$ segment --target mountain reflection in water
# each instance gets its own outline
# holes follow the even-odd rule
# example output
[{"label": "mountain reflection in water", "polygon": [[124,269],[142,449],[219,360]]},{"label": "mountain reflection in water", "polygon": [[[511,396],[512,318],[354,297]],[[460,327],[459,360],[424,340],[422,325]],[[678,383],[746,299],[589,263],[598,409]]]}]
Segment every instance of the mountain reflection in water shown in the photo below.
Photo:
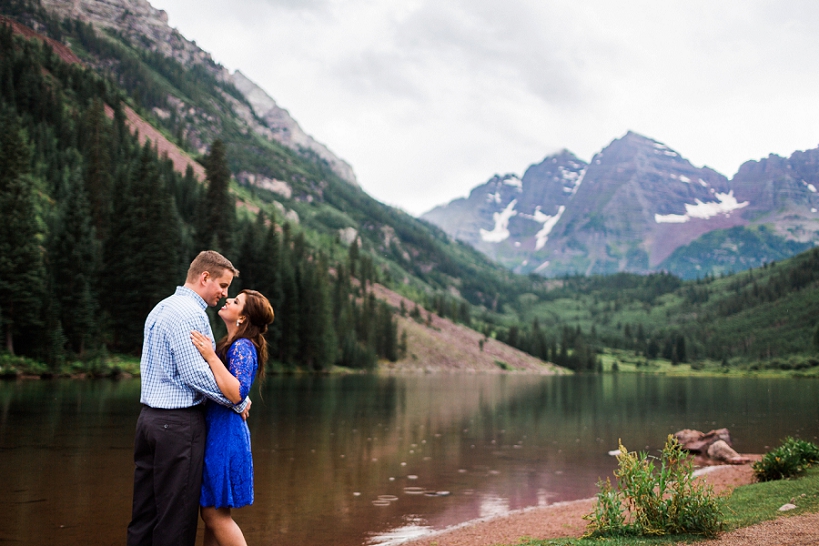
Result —
[{"label": "mountain reflection in water", "polygon": [[[287,545],[389,545],[477,518],[492,517],[513,510],[594,496],[597,478],[610,475],[617,461],[608,454],[621,440],[629,449],[660,450],[667,434],[683,428],[729,428],[739,452],[760,452],[790,434],[813,440],[819,433],[818,383],[813,380],[678,378],[626,375],[550,377],[514,375],[431,375],[419,376],[268,377],[260,392],[254,391],[250,424],[255,464],[256,504],[233,512],[249,543]],[[0,479],[5,491],[0,512],[0,541],[49,544],[122,543],[130,514],[133,432],[139,410],[139,380],[109,380],[0,381]]]}]

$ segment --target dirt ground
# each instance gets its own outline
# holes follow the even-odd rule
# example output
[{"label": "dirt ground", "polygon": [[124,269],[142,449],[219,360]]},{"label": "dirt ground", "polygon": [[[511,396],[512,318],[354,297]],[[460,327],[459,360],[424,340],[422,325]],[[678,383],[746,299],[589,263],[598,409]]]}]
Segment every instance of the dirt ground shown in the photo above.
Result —
[{"label": "dirt ground", "polygon": [[[488,546],[500,544],[517,544],[522,537],[544,538],[580,537],[585,530],[587,522],[581,516],[591,512],[594,504],[594,498],[528,509],[500,517],[471,522],[406,543],[412,546]],[[701,542],[708,546],[771,545],[819,545],[819,514],[810,514],[796,517],[782,518],[724,534],[719,539]],[[737,486],[753,483],[753,475],[750,465],[725,465],[706,468],[700,477],[713,487],[718,494],[727,494]]]}]

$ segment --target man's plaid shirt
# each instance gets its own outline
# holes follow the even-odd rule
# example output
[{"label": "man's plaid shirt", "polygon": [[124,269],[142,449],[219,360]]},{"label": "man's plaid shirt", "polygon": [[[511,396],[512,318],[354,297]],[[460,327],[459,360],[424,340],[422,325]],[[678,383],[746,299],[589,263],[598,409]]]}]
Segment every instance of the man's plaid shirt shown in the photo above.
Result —
[{"label": "man's plaid shirt", "polygon": [[207,398],[241,412],[249,402],[247,398],[236,406],[221,394],[209,366],[190,340],[190,332],[196,330],[213,340],[213,334],[205,311],[207,304],[195,291],[179,286],[173,295],[159,302],[147,317],[144,330],[144,341],[140,366],[141,372],[141,402],[153,408],[172,409],[191,407],[202,403]]}]

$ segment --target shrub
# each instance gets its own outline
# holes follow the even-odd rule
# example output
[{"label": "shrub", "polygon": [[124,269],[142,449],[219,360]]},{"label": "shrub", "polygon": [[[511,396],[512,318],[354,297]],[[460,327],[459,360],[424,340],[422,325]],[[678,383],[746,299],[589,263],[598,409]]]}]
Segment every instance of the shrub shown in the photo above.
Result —
[{"label": "shrub", "polygon": [[610,479],[597,483],[600,489],[594,511],[583,518],[590,521],[585,537],[595,537],[640,535],[657,535],[696,534],[715,537],[723,527],[722,500],[715,496],[711,487],[694,481],[692,460],[673,436],[669,435],[659,460],[644,453],[629,452],[620,443],[619,468],[614,473],[617,480],[617,489],[612,486]]},{"label": "shrub", "polygon": [[505,371],[513,371],[515,368],[503,361],[497,360],[493,362],[501,369]]},{"label": "shrub", "polygon": [[0,376],[14,376],[21,373],[39,375],[48,373],[49,369],[47,365],[41,362],[22,356],[12,355],[6,352],[0,352]]},{"label": "shrub", "polygon": [[753,464],[753,471],[758,481],[762,482],[789,478],[800,474],[808,467],[819,462],[819,447],[813,443],[789,437],[780,446],[772,450],[763,456],[762,460]]}]

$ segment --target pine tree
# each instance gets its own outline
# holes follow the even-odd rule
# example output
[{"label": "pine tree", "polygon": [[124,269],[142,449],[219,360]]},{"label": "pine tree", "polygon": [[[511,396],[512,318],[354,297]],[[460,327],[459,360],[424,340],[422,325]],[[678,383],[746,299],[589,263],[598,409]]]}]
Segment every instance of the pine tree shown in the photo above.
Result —
[{"label": "pine tree", "polygon": [[303,261],[299,270],[302,270],[300,292],[299,322],[300,362],[313,371],[320,371],[328,368],[336,361],[336,340],[332,320],[332,308],[326,278],[326,269],[323,258],[312,261]]},{"label": "pine tree", "polygon": [[[408,351],[408,346],[407,333],[406,329],[402,330],[402,331],[398,347],[398,357],[401,359],[406,358]],[[483,351],[483,344],[484,342],[482,338],[479,343],[481,351]]]},{"label": "pine tree", "polygon": [[30,152],[26,137],[15,115],[0,111],[0,177],[0,269],[0,326],[4,329],[6,350],[13,355],[15,351],[15,339],[27,331],[35,338],[35,328],[41,325],[40,310],[45,291],[46,282],[42,245],[43,230],[35,203],[34,182],[28,174]]},{"label": "pine tree", "polygon": [[685,337],[681,335],[677,337],[676,350],[676,354],[679,362],[686,362],[687,358]]},{"label": "pine tree", "polygon": [[359,250],[358,241],[354,239],[350,244],[348,248],[348,265],[349,275],[352,277],[358,277],[358,268],[357,266],[360,254]]},{"label": "pine tree", "polygon": [[180,226],[175,207],[164,182],[159,175],[155,152],[147,141],[133,165],[131,175],[120,180],[115,194],[111,233],[105,245],[104,257],[105,291],[105,308],[109,312],[114,332],[115,347],[125,351],[138,351],[142,340],[142,329],[146,316],[157,302],[173,293],[174,286],[182,280],[179,275]]},{"label": "pine tree", "polygon": [[194,223],[196,220],[198,205],[202,197],[202,187],[196,178],[192,167],[188,164],[184,177],[174,186],[174,196],[178,211],[182,220],[188,223]]},{"label": "pine tree", "polygon": [[98,279],[99,257],[99,244],[96,238],[84,185],[77,170],[66,173],[66,194],[61,203],[57,219],[52,230],[50,249],[50,267],[59,319],[65,336],[73,352],[82,356],[89,342],[96,337],[96,317],[98,306],[94,288]]},{"label": "pine tree", "polygon": [[98,240],[103,240],[107,235],[111,211],[111,167],[109,151],[111,142],[102,101],[97,98],[92,103],[86,113],[84,122],[85,144],[85,191],[90,203],[90,211]]},{"label": "pine tree", "polygon": [[301,308],[299,286],[299,269],[292,263],[292,255],[287,245],[283,245],[283,250],[280,262],[281,280],[280,320],[279,324],[281,335],[279,343],[279,360],[289,366],[296,366],[298,358],[300,343],[299,337],[300,331],[299,324]]},{"label": "pine tree", "polygon": [[242,275],[238,280],[242,288],[254,289],[264,293],[258,288],[261,276],[261,263],[266,231],[264,213],[260,211],[255,222],[243,222],[241,232],[241,242],[238,250],[237,263]]},{"label": "pine tree", "polygon": [[381,301],[378,305],[376,320],[374,324],[376,331],[376,343],[378,355],[394,363],[398,358],[397,323],[393,317],[391,309],[385,302]]},{"label": "pine tree", "polygon": [[282,325],[284,320],[283,307],[281,247],[276,225],[272,223],[269,227],[264,227],[264,220],[262,217],[257,223],[261,224],[258,229],[263,230],[264,236],[258,260],[255,267],[255,272],[251,273],[255,278],[254,285],[249,287],[260,292],[266,296],[274,309],[275,319],[269,328],[266,337],[270,347],[270,353],[273,358],[281,361],[281,351]]},{"label": "pine tree", "polygon": [[229,257],[232,253],[234,244],[233,233],[235,222],[235,201],[229,193],[231,174],[227,164],[226,152],[224,143],[218,139],[212,143],[210,152],[204,161],[206,171],[207,187],[202,203],[197,232],[197,242],[200,250],[205,249],[214,249]]}]

